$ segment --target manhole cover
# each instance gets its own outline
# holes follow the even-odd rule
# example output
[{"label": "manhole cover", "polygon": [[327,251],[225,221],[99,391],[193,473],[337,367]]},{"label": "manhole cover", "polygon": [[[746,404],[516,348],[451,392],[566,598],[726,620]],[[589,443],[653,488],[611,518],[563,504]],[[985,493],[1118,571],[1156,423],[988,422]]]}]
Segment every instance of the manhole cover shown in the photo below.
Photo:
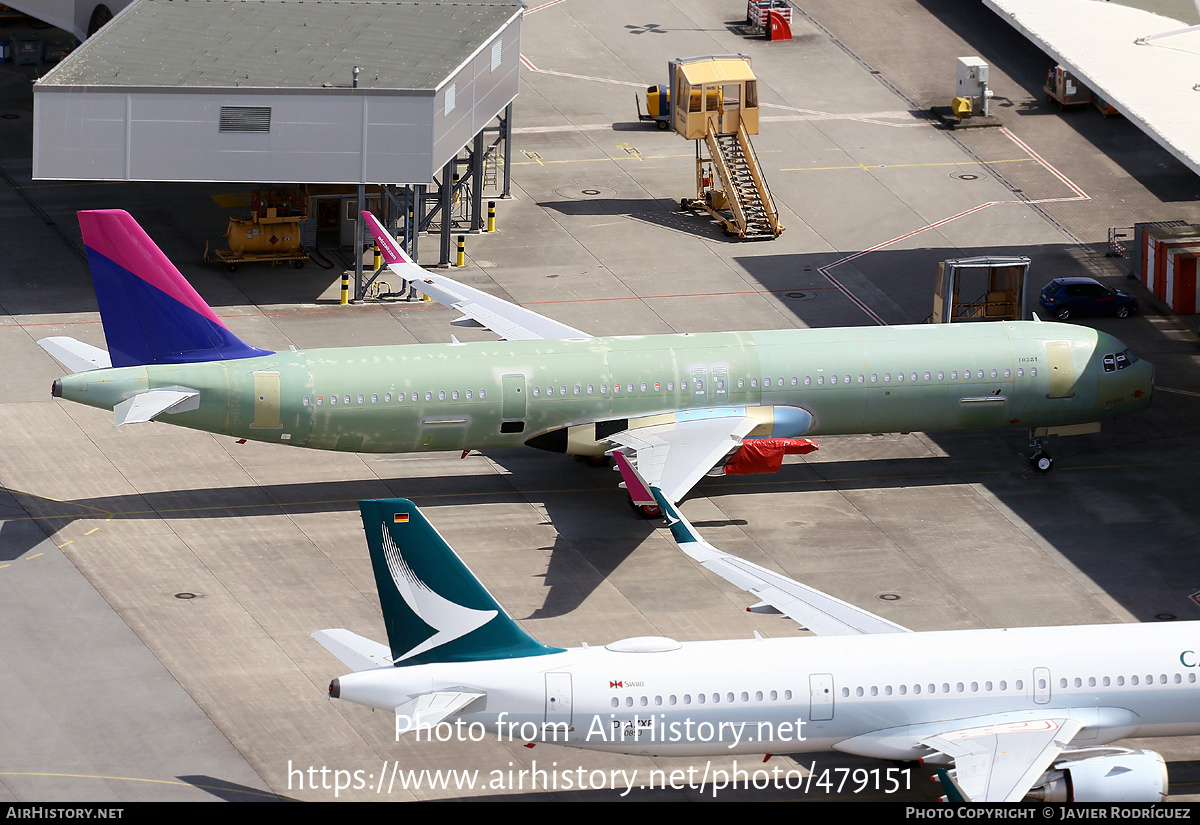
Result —
[{"label": "manhole cover", "polygon": [[978,180],[980,176],[978,174],[970,173],[952,173],[950,177],[963,181],[973,181]]},{"label": "manhole cover", "polygon": [[577,184],[560,187],[554,190],[556,194],[565,199],[578,200],[582,200],[593,199],[598,197],[615,198],[615,190],[607,187],[594,185],[581,187]]},{"label": "manhole cover", "polygon": [[898,601],[902,599],[902,596],[900,594],[892,593],[884,593],[877,596],[877,599],[883,601]]},{"label": "manhole cover", "polygon": [[814,293],[802,291],[790,291],[785,293],[785,297],[790,300],[803,301],[810,300],[816,297]]},{"label": "manhole cover", "polygon": [[175,593],[175,598],[182,600],[189,600],[194,599],[198,596],[194,593],[188,592],[181,592],[176,594]]}]

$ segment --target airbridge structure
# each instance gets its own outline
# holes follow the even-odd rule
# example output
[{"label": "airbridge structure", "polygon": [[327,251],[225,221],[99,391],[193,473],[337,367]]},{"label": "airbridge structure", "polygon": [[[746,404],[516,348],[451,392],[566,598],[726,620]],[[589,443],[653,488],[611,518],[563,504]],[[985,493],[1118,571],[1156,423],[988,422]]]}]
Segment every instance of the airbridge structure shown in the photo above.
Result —
[{"label": "airbridge structure", "polygon": [[[441,236],[441,264],[450,263],[453,203],[467,201],[466,215],[455,216],[476,232],[483,227],[484,166],[503,170],[502,196],[508,196],[508,131],[519,83],[520,29],[524,8],[521,2],[376,2],[304,3],[300,0],[187,2],[138,0],[34,85],[34,179],[282,184],[334,184],[349,187],[340,219],[355,222],[354,238],[364,238],[356,218],[367,205],[367,187],[379,187],[378,210],[390,228],[405,236],[413,253],[419,231],[437,227]],[[357,294],[361,297],[364,282],[359,269]]]}]

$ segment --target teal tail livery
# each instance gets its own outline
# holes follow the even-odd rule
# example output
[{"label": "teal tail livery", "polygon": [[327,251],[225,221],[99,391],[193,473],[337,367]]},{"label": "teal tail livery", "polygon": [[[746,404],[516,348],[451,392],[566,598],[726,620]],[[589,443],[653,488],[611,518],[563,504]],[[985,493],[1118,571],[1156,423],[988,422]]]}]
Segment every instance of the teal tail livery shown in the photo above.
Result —
[{"label": "teal tail livery", "polygon": [[594,457],[621,453],[623,478],[635,504],[652,508],[651,485],[676,503],[706,475],[775,472],[787,456],[812,451],[819,435],[994,428],[1027,429],[1039,448],[1031,460],[1039,472],[1052,466],[1041,446],[1047,436],[1096,431],[1101,422],[1140,409],[1150,402],[1154,370],[1114,337],[1086,327],[1054,323],[1017,322],[639,335],[597,337],[417,266],[371,214],[362,213],[391,271],[421,292],[462,314],[451,323],[488,327],[503,341],[358,347],[272,352],[245,344],[233,334],[125,211],[80,212],[109,350],[61,336],[38,342],[73,373],[53,382],[55,397],[111,411],[118,426],[153,420],[238,438],[323,450],[381,453],[481,450],[523,447]]},{"label": "teal tail livery", "polygon": [[[950,801],[1159,802],[1167,798],[1168,780],[1164,758],[1154,751],[1118,746],[1119,739],[1199,734],[1200,621],[913,632],[892,619],[904,617],[906,605],[888,605],[892,618],[879,616],[709,545],[667,497],[652,487],[681,552],[750,594],[750,611],[781,613],[815,635],[684,642],[660,636],[634,637],[600,645],[561,649],[543,646],[521,631],[408,501],[363,502],[362,510],[391,648],[344,630],[321,630],[312,636],[353,671],[330,682],[330,698],[395,713],[396,736],[437,728],[424,742],[466,733],[473,742],[489,731],[507,742],[545,743],[616,753],[671,757],[838,752],[887,761],[930,764],[942,769],[942,787]],[[882,778],[874,791],[911,790],[912,771],[894,765],[867,772]]]},{"label": "teal tail livery", "polygon": [[360,506],[394,663],[423,664],[432,661],[471,661],[541,655],[556,651],[535,641],[510,618],[410,500],[361,501]]}]

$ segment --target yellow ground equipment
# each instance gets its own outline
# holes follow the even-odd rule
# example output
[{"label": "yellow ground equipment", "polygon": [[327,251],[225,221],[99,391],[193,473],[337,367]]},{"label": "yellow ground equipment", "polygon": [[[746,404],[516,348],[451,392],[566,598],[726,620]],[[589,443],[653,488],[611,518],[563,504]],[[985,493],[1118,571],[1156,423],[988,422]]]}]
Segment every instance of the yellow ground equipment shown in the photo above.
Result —
[{"label": "yellow ground equipment", "polygon": [[296,269],[302,268],[309,255],[301,248],[300,225],[307,220],[308,196],[300,187],[272,187],[253,191],[251,199],[251,214],[249,218],[230,218],[225,237],[229,243],[229,248],[211,250],[207,241],[204,256],[205,263],[222,263],[232,273],[242,262],[268,262],[275,264],[291,261]]},{"label": "yellow ground equipment", "polygon": [[639,122],[654,122],[660,130],[670,129],[672,117],[670,106],[670,88],[666,85],[648,86],[646,92],[647,113],[643,114],[641,110],[640,98],[635,95],[635,101],[637,105]]},{"label": "yellow ground equipment", "polygon": [[669,62],[671,80],[672,126],[679,135],[696,142],[696,197],[681,199],[680,205],[683,210],[705,210],[721,224],[726,234],[745,239],[777,237],[783,230],[769,187],[763,177],[749,138],[758,133],[759,111],[756,79],[750,68],[750,58],[743,54],[676,59]]}]

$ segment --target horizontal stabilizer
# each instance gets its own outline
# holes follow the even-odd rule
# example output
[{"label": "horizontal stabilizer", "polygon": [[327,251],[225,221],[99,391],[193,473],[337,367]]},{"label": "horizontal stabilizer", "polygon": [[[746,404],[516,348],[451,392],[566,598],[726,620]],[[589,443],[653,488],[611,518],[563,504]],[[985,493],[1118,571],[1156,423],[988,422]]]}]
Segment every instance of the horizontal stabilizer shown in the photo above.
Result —
[{"label": "horizontal stabilizer", "polygon": [[363,212],[363,217],[381,251],[381,255],[391,271],[413,284],[415,289],[446,307],[458,310],[466,317],[491,330],[506,340],[525,340],[579,338],[589,338],[593,336],[485,292],[421,268],[411,259],[371,213]]},{"label": "horizontal stabilizer", "polygon": [[385,645],[366,638],[345,629],[329,629],[315,632],[310,636],[355,672],[389,666],[393,664],[390,649]]},{"label": "horizontal stabilizer", "polygon": [[116,405],[114,409],[115,422],[116,426],[132,423],[138,423],[150,421],[160,414],[190,411],[198,408],[200,396],[198,391],[180,387],[151,390],[137,394]]},{"label": "horizontal stabilizer", "polygon": [[40,347],[52,357],[73,373],[78,373],[98,369],[110,368],[112,364],[107,351],[66,336],[56,336],[42,339],[37,342]]},{"label": "horizontal stabilizer", "polygon": [[425,730],[434,727],[449,716],[456,714],[477,699],[484,697],[487,693],[466,691],[439,691],[420,695],[395,709],[396,715],[406,717],[410,720],[408,731]]},{"label": "horizontal stabilizer", "polygon": [[657,487],[651,487],[652,491],[680,549],[707,569],[762,600],[750,610],[762,612],[762,605],[768,605],[818,635],[854,635],[910,632],[902,626],[741,558],[719,550],[699,537],[692,526]]}]

